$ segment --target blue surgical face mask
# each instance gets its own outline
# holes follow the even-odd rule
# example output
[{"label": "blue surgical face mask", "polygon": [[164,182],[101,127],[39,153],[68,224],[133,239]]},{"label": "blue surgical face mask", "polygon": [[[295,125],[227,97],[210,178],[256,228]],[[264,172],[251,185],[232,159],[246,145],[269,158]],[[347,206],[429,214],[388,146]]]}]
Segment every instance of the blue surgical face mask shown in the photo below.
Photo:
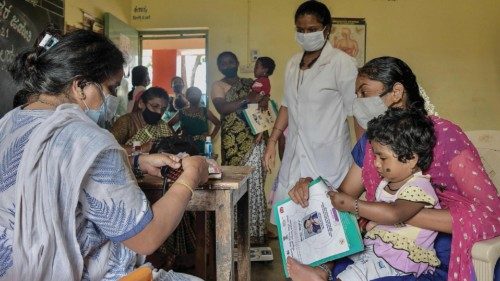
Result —
[{"label": "blue surgical face mask", "polygon": [[98,110],[92,109],[91,110],[85,102],[85,100],[82,100],[86,108],[84,112],[89,118],[101,127],[105,128],[105,122],[104,118],[106,115],[106,104],[107,103],[103,102]]}]

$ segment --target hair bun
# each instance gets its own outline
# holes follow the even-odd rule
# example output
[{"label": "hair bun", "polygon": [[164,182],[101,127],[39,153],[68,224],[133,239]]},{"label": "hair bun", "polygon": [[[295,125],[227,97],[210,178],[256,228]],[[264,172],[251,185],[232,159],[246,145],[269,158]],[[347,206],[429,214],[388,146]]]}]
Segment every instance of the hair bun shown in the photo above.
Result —
[{"label": "hair bun", "polygon": [[38,73],[39,57],[39,50],[32,48],[30,48],[19,53],[9,67],[9,72],[15,82],[19,85],[23,85],[23,88],[30,90],[32,89],[29,87],[31,78],[36,76],[37,71]]}]

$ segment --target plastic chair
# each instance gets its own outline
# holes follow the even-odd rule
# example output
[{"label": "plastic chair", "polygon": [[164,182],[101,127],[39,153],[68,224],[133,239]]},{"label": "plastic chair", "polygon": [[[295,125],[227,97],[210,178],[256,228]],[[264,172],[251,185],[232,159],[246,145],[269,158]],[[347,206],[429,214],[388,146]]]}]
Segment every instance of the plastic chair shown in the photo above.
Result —
[{"label": "plastic chair", "polygon": [[151,281],[153,280],[152,269],[148,267],[140,267],[120,279],[120,281]]},{"label": "plastic chair", "polygon": [[[478,151],[486,171],[490,177],[497,189],[497,193],[500,193],[500,131],[490,130],[480,130],[476,131],[465,132]],[[495,266],[500,256],[500,235],[498,237],[478,242],[474,244],[471,252],[477,280],[493,280]]]}]

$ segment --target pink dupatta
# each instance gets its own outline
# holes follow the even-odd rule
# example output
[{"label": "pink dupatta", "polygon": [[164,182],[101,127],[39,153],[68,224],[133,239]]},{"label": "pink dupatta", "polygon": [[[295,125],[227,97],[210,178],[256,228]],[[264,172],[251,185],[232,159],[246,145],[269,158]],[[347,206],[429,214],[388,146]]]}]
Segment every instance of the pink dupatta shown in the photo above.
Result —
[{"label": "pink dupatta", "polygon": [[[430,116],[433,122],[437,140],[433,153],[434,158],[431,167],[424,173],[431,176],[431,180],[436,189],[442,208],[449,209],[452,217],[452,239],[450,261],[448,272],[448,280],[471,280],[474,275],[471,257],[471,251],[473,243],[498,236],[500,228],[500,199],[497,194],[496,188],[485,171],[476,149],[460,128],[451,122],[435,116]],[[373,163],[374,155],[369,142],[367,141],[362,173],[367,200],[374,201],[376,188],[381,180]]]}]

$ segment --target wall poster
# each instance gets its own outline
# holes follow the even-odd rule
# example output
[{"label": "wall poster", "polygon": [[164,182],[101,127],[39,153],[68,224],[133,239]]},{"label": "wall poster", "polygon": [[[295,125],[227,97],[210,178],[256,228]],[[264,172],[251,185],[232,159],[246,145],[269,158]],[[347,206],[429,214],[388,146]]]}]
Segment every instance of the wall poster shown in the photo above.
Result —
[{"label": "wall poster", "polygon": [[358,68],[364,65],[366,57],[366,22],[364,18],[332,18],[333,24],[332,32],[330,39],[334,47],[342,50],[356,59]]}]

